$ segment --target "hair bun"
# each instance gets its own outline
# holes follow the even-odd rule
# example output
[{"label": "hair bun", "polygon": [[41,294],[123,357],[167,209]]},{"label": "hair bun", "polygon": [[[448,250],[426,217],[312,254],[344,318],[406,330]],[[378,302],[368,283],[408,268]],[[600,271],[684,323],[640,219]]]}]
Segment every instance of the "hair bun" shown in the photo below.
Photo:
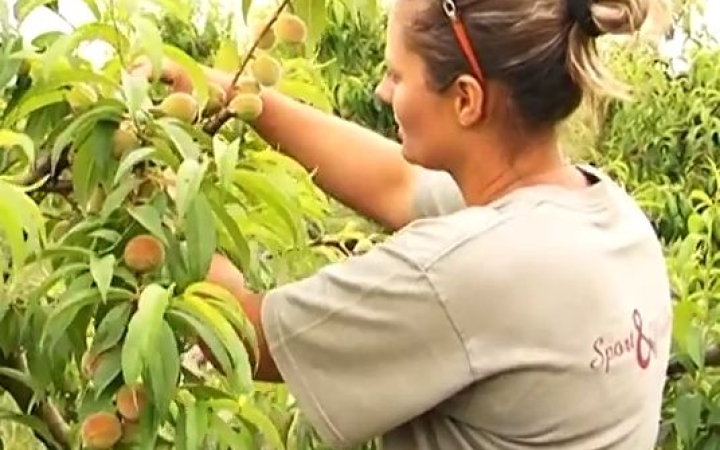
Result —
[{"label": "hair bun", "polygon": [[576,22],[581,30],[590,37],[597,37],[602,36],[603,32],[594,20],[591,7],[593,0],[566,0],[568,12],[571,19]]}]

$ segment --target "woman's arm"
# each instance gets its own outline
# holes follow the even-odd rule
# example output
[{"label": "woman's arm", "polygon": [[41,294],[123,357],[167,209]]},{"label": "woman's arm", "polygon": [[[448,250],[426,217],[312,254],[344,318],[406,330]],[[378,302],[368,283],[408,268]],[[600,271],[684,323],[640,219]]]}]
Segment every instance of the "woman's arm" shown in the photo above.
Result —
[{"label": "woman's arm", "polygon": [[[263,114],[251,125],[268,142],[309,170],[317,170],[316,182],[320,188],[350,208],[394,230],[402,227],[412,220],[412,198],[415,186],[417,169],[403,158],[399,144],[359,125],[323,112],[293,99],[273,89],[265,89]],[[190,78],[180,66],[169,60],[164,60],[161,79],[172,85],[174,90],[190,92],[193,86]],[[233,74],[203,66],[209,81],[220,85],[230,94]],[[152,69],[149,60],[143,58],[133,66],[133,73],[151,79]]]}]

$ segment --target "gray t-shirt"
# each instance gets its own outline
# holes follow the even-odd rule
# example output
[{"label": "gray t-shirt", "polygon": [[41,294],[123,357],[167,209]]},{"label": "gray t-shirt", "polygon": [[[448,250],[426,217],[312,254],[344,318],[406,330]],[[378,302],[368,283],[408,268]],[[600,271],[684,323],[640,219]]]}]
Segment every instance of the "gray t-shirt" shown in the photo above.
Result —
[{"label": "gray t-shirt", "polygon": [[648,220],[632,200],[618,185],[596,169],[583,168],[600,180],[588,189],[573,191],[547,185],[518,189],[490,206],[466,208],[456,185],[446,173],[422,171],[415,203],[417,219],[369,252],[322,269],[318,274],[267,292],[263,308],[264,333],[279,370],[307,418],[332,448],[344,449],[381,435],[385,450],[652,450],[658,430],[666,367],[669,358],[672,315],[669,280],[661,247]]}]

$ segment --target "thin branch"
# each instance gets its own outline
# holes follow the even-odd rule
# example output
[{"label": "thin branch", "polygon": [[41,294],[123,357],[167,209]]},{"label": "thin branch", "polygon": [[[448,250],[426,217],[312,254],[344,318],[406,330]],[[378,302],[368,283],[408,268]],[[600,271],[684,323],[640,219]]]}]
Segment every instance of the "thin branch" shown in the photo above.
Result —
[{"label": "thin branch", "polygon": [[239,68],[236,72],[231,85],[234,86],[246,68],[253,56],[263,37],[274,25],[285,8],[289,6],[292,0],[283,0],[275,11],[271,18],[267,21],[262,29],[258,34],[249,50],[244,57],[240,64]]},{"label": "thin branch", "polygon": [[[712,346],[707,350],[705,354],[704,365],[707,367],[720,367],[720,347],[716,346]],[[688,372],[688,370],[681,362],[677,361],[673,361],[668,365],[667,372],[668,377],[677,377],[682,375]]]},{"label": "thin branch", "polygon": [[65,197],[72,193],[74,189],[72,180],[60,180],[50,179],[36,190],[36,192],[48,193],[52,193],[61,195]]},{"label": "thin branch", "polygon": [[[291,0],[283,0],[273,14],[256,37],[247,53],[244,56],[237,71],[236,72],[231,83],[231,89],[233,89],[242,74],[253,57],[262,38],[273,26],[283,11],[291,4]],[[204,127],[204,131],[213,136],[232,116],[227,107],[223,107]]]},{"label": "thin branch", "polygon": [[48,178],[37,190],[42,191],[55,192],[52,188],[52,186],[62,182],[56,178],[65,170],[70,167],[70,163],[68,159],[70,148],[68,145],[61,153],[56,165],[55,170],[53,170],[51,156],[49,155],[42,155],[35,164],[31,172],[29,173],[20,180],[20,184],[26,186],[30,186],[35,184],[47,176]]}]

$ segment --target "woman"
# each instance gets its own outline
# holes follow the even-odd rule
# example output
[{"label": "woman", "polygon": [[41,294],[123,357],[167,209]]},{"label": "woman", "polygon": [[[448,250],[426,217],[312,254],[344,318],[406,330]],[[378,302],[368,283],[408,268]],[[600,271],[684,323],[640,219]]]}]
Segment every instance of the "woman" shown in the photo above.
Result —
[{"label": "woman", "polygon": [[[624,34],[641,27],[650,0],[397,0],[390,13],[386,54],[389,70],[376,93],[393,107],[403,142],[402,147],[358,126],[321,113],[270,90],[264,94],[264,112],[254,125],[259,133],[308,168],[318,168],[318,185],[352,208],[399,231],[365,255],[326,267],[311,277],[260,294],[244,288],[241,275],[225,258],[215,258],[208,278],[233,290],[260,332],[262,347],[260,379],[286,382],[309,420],[333,448],[345,448],[382,435],[385,450],[513,449],[652,450],[656,439],[670,345],[671,301],[662,249],[649,223],[632,198],[600,170],[568,164],[559,151],[555,128],[577,108],[583,95],[617,95],[621,86],[610,78],[595,53],[594,38],[606,33]],[[178,89],[190,89],[188,76],[168,61],[162,75]],[[232,75],[206,69],[211,78],[229,88]],[[137,72],[149,76],[147,63],[138,65]]]}]

